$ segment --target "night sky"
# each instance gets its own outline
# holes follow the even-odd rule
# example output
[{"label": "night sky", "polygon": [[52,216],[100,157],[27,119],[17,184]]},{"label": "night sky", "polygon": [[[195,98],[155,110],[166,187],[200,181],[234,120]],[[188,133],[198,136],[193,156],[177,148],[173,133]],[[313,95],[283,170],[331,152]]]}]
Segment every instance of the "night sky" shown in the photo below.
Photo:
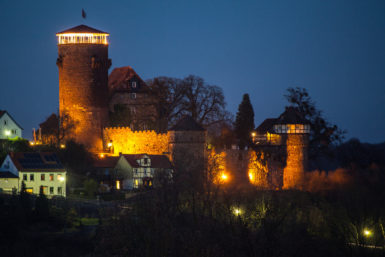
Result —
[{"label": "night sky", "polygon": [[[284,109],[286,102],[283,96],[288,87],[305,87],[329,121],[348,131],[347,138],[355,137],[365,142],[377,143],[385,141],[385,0],[365,1],[361,0],[277,1],[174,0],[88,1],[10,1],[0,0],[0,89],[0,108],[8,111],[24,129],[23,136],[31,139],[31,130],[58,109],[58,71],[56,66],[57,50],[55,33],[82,24],[90,26],[110,33],[110,56],[113,68],[129,65],[144,79],[160,76],[182,77],[192,74],[202,77],[209,83],[222,87],[228,104],[228,110],[235,114],[244,93],[249,93],[254,107],[256,126],[268,117],[277,117]],[[82,7],[87,12],[87,20],[81,18]]]}]

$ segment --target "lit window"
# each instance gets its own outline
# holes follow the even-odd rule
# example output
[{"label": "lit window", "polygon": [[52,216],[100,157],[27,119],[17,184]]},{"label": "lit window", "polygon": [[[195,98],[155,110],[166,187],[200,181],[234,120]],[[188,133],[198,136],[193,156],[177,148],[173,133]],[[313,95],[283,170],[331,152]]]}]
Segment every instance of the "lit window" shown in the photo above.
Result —
[{"label": "lit window", "polygon": [[42,190],[44,195],[47,195],[48,191],[48,187],[46,186],[41,186]]},{"label": "lit window", "polygon": [[41,174],[41,181],[45,181],[45,174]]},{"label": "lit window", "polygon": [[34,174],[30,174],[30,181],[34,181]]},{"label": "lit window", "polygon": [[62,175],[60,174],[57,175],[57,180],[59,180],[60,182]]},{"label": "lit window", "polygon": [[49,176],[49,180],[52,181],[54,181],[54,174],[50,174]]},{"label": "lit window", "polygon": [[34,193],[33,192],[33,188],[26,188],[26,192],[30,194]]},{"label": "lit window", "polygon": [[116,182],[116,189],[119,190],[120,190],[120,182],[118,179]]}]

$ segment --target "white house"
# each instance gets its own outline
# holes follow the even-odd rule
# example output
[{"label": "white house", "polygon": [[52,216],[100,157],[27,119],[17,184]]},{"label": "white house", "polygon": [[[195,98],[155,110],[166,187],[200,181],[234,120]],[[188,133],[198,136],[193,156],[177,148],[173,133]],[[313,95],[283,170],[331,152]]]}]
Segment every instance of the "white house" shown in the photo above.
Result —
[{"label": "white house", "polygon": [[0,139],[11,139],[19,137],[21,138],[22,136],[22,132],[23,128],[19,125],[17,123],[10,115],[7,111],[3,110],[0,110]]},{"label": "white house", "polygon": [[[66,196],[66,171],[55,153],[45,152],[24,152],[26,153],[19,152],[17,153],[9,153],[0,167],[0,188],[4,191],[10,191],[15,190],[20,193],[23,181],[25,183],[27,192],[35,194],[40,194],[40,188],[42,188],[44,193],[49,197],[56,196]],[[15,177],[18,179],[17,188],[15,182]],[[12,179],[13,186],[9,186],[10,180]]]},{"label": "white house", "polygon": [[135,154],[123,154],[119,158],[115,167],[116,177],[117,181],[116,184],[118,188],[116,189],[135,189],[143,187],[149,187],[156,186],[160,182],[159,179],[172,179],[173,167],[167,156],[163,155]]}]

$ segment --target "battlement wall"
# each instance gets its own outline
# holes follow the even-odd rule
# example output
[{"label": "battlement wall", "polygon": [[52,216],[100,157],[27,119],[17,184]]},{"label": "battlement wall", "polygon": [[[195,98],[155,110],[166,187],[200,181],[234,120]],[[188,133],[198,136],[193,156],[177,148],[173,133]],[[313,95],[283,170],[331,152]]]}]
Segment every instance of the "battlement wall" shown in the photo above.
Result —
[{"label": "battlement wall", "polygon": [[154,154],[163,154],[169,152],[169,133],[158,133],[153,130],[137,131],[133,131],[128,127],[107,127],[103,129],[103,136],[104,144],[107,146],[110,141],[112,144],[112,153],[115,155],[119,155],[119,153],[130,154],[137,154],[141,153]]}]

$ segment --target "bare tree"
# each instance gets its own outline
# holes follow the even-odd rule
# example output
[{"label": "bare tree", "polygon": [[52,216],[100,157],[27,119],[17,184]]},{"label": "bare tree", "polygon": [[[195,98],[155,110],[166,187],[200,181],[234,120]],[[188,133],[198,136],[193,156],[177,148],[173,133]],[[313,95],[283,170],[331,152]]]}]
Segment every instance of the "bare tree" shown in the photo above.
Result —
[{"label": "bare tree", "polygon": [[158,108],[160,120],[163,119],[168,126],[172,125],[184,115],[190,115],[199,123],[206,126],[209,126],[222,121],[231,119],[231,114],[224,109],[226,105],[222,89],[219,86],[209,85],[201,78],[196,76],[191,75],[181,80],[181,79],[165,77],[158,77],[148,81],[147,83],[151,88],[153,93],[157,95],[159,100],[159,108]]},{"label": "bare tree", "polygon": [[40,124],[41,136],[41,143],[59,146],[66,140],[70,138],[71,133],[72,133],[76,126],[75,122],[68,113],[62,113],[61,115],[53,113],[42,123]]}]

